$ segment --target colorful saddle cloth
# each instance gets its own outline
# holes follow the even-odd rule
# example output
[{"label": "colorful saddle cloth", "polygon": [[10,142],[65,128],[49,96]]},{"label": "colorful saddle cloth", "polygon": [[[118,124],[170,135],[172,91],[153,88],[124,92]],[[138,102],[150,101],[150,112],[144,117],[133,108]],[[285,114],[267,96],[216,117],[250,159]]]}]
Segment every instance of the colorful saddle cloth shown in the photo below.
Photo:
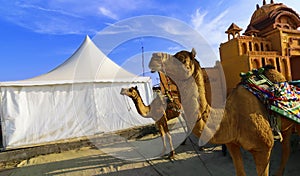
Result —
[{"label": "colorful saddle cloth", "polygon": [[275,83],[270,82],[266,77],[262,74],[263,70],[254,70],[247,73],[241,73],[242,81],[242,85],[259,98],[266,106],[270,110],[277,113],[298,123],[300,123],[300,88],[287,82]]}]

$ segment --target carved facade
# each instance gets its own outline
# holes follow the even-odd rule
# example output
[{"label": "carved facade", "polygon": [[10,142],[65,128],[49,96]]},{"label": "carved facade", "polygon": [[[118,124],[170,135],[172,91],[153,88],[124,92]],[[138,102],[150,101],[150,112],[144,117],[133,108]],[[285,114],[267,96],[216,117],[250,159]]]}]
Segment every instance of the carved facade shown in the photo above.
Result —
[{"label": "carved facade", "polygon": [[227,87],[227,92],[230,92],[237,84],[240,80],[239,73],[244,72],[270,64],[274,65],[277,70],[286,76],[288,80],[300,80],[300,31],[298,30],[300,26],[300,17],[293,9],[288,7],[281,3],[275,3],[271,0],[270,4],[266,4],[265,0],[263,0],[263,6],[256,5],[257,7],[251,18],[250,23],[242,36],[240,33],[243,30],[234,23],[232,23],[226,32],[228,35],[228,41],[220,45],[220,53],[221,63],[225,74]]}]

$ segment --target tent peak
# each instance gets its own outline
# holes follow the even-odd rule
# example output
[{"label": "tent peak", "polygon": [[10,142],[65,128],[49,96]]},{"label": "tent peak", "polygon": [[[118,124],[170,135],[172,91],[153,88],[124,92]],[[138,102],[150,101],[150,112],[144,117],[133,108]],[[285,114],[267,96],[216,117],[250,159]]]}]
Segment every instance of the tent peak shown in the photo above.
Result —
[{"label": "tent peak", "polygon": [[90,42],[91,40],[89,36],[87,35],[86,34],[84,42]]}]

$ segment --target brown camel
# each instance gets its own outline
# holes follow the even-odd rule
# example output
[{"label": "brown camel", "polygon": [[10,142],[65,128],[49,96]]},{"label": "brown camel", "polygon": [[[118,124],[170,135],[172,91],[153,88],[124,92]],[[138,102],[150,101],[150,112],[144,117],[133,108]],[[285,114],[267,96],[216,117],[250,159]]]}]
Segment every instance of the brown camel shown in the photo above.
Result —
[{"label": "brown camel", "polygon": [[[299,136],[300,134],[300,124],[298,124],[284,117],[277,115],[280,117],[281,127],[280,131],[281,131],[283,139],[282,142],[282,150],[280,167],[278,169],[276,173],[277,176],[279,176],[283,175],[286,164],[290,155],[291,149],[290,141],[291,137],[291,133],[292,134],[295,128]],[[285,77],[272,66],[267,66],[265,71],[264,74],[268,79],[274,83],[285,82],[287,81]]]},{"label": "brown camel", "polygon": [[[219,144],[226,144],[234,163],[236,174],[240,176],[246,175],[243,163],[240,149],[241,147],[250,152],[253,156],[256,166],[257,175],[262,176],[267,176],[269,172],[270,155],[274,142],[272,131],[268,121],[268,113],[264,105],[251,93],[242,86],[237,86],[227,98],[225,109],[213,109],[208,103],[205,96],[205,87],[201,68],[199,62],[195,59],[196,53],[194,49],[190,52],[186,51],[180,51],[174,55],[170,55],[165,53],[154,53],[151,59],[149,66],[152,71],[164,71],[166,75],[172,78],[178,86],[181,96],[181,100],[188,127],[195,135],[199,137],[201,141]],[[288,141],[293,123],[283,118],[282,119],[282,133],[284,138],[283,147],[284,152],[289,153]],[[281,165],[285,165],[287,157],[283,156]],[[283,170],[284,166],[279,169]],[[276,173],[280,174],[281,170]]]},{"label": "brown camel", "polygon": [[170,101],[168,97],[164,97],[160,95],[157,95],[155,99],[147,106],[144,103],[137,88],[138,87],[133,87],[129,88],[122,88],[121,93],[121,95],[125,95],[131,98],[133,101],[139,114],[143,117],[147,118],[151,118],[154,120],[157,127],[160,133],[162,140],[163,144],[163,148],[162,155],[164,155],[166,150],[166,141],[165,136],[167,136],[170,147],[171,152],[170,150],[169,158],[172,159],[175,157],[175,153],[172,141],[172,138],[170,134],[167,122],[169,120],[178,117],[180,114],[178,101]]}]

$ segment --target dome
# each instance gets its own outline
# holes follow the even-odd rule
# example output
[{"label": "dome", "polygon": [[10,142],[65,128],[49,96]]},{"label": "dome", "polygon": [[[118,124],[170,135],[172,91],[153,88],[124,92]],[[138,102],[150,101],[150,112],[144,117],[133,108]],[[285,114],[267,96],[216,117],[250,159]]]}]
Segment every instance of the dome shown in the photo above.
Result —
[{"label": "dome", "polygon": [[249,35],[249,31],[252,29],[256,29],[260,32],[265,29],[285,28],[286,29],[294,29],[296,30],[300,25],[300,20],[299,16],[293,9],[288,7],[282,3],[272,3],[270,4],[266,4],[261,7],[260,8],[257,4],[257,8],[256,10],[253,14],[251,18],[250,23],[247,28],[245,32],[245,35]]},{"label": "dome", "polygon": [[269,16],[270,12],[274,11],[279,8],[288,8],[288,7],[281,3],[277,3],[275,4],[270,4],[264,5],[256,10],[253,14],[251,18],[250,25],[252,24],[256,24],[257,23],[265,20],[269,18]]}]

